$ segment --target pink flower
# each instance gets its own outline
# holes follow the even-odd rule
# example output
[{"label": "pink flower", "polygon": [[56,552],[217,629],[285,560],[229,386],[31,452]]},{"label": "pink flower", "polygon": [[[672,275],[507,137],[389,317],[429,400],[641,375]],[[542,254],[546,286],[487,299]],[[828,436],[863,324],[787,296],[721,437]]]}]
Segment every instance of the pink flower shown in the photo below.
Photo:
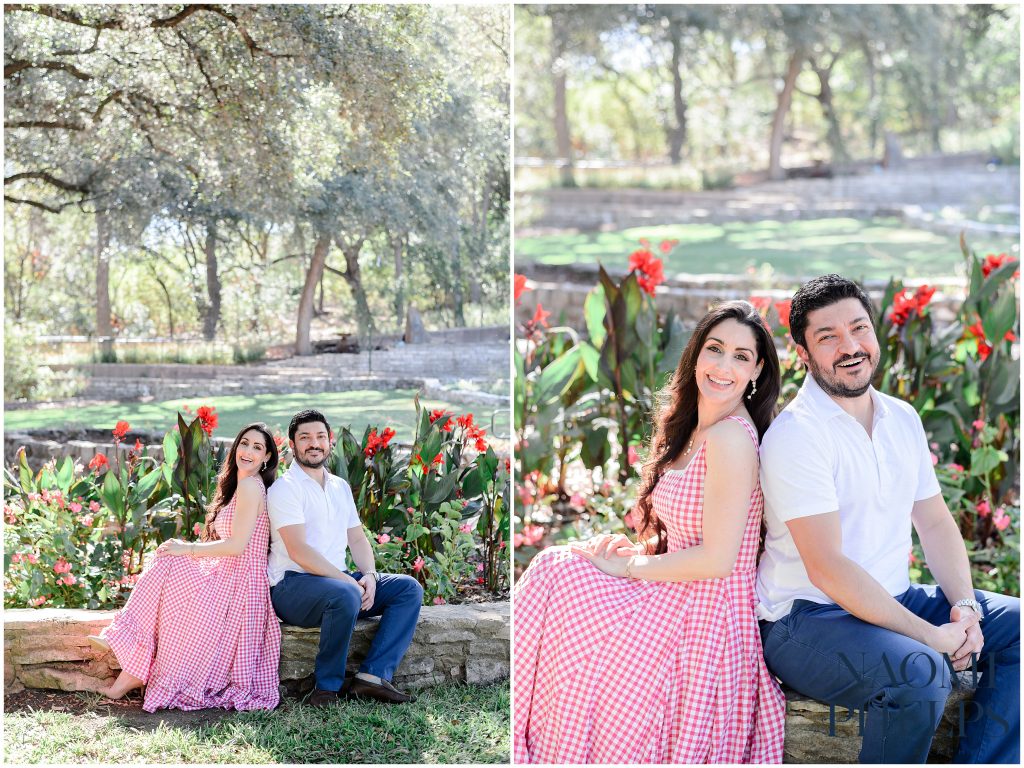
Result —
[{"label": "pink flower", "polygon": [[53,566],[53,572],[58,574],[70,572],[71,566],[62,556]]},{"label": "pink flower", "polygon": [[951,463],[948,465],[950,470],[956,473],[964,473],[964,467],[956,463]]},{"label": "pink flower", "polygon": [[634,446],[630,445],[627,450],[627,461],[630,466],[633,466],[639,459],[638,454]]},{"label": "pink flower", "polygon": [[47,597],[43,596],[39,596],[28,601],[30,606],[34,607],[38,607],[46,602]]},{"label": "pink flower", "polygon": [[993,523],[999,531],[1003,531],[1009,526],[1011,521],[1009,516],[1005,514],[1005,509],[1002,507],[998,507],[995,514],[993,516]]},{"label": "pink flower", "polygon": [[443,597],[439,596],[435,596],[432,601],[434,605],[442,605],[446,603],[445,599]]},{"label": "pink flower", "polygon": [[28,553],[24,558],[31,564],[36,564],[38,561],[38,556],[34,553]]},{"label": "pink flower", "polygon": [[72,502],[69,504],[69,508],[72,513],[77,514],[82,511],[83,507],[82,505],[76,502]]},{"label": "pink flower", "polygon": [[86,515],[81,518],[81,523],[86,527],[90,527],[93,525],[94,519],[92,515]]},{"label": "pink flower", "polygon": [[975,431],[981,431],[986,426],[986,422],[982,420],[976,420],[972,422],[972,426]]},{"label": "pink flower", "polygon": [[932,464],[934,466],[938,465],[939,457],[934,453],[930,453]]},{"label": "pink flower", "polygon": [[201,532],[202,528],[201,524],[198,522],[196,522],[193,527],[193,536],[199,536]]},{"label": "pink flower", "polygon": [[477,563],[476,566],[476,572],[480,572],[484,571],[484,564],[482,563]]},{"label": "pink flower", "polygon": [[570,505],[577,508],[581,508],[585,507],[586,503],[585,499],[581,493],[577,492],[572,495],[570,499]]},{"label": "pink flower", "polygon": [[19,553],[14,553],[11,558],[11,562],[17,564],[15,563],[20,563],[22,559],[22,555]]},{"label": "pink flower", "polygon": [[460,532],[467,534],[472,533],[473,529],[472,525],[467,522],[459,527]]},{"label": "pink flower", "polygon": [[378,543],[383,545],[388,543],[391,539],[390,535],[386,533],[381,533],[377,538]]},{"label": "pink flower", "polygon": [[101,508],[99,503],[94,500],[89,503],[89,510],[94,513],[98,512]]},{"label": "pink flower", "polygon": [[991,510],[990,505],[988,501],[983,499],[976,504],[976,508],[978,513],[980,517],[986,517],[990,514]]},{"label": "pink flower", "polygon": [[69,573],[60,579],[58,579],[58,584],[62,583],[68,586],[73,586],[76,582],[76,578],[71,574]]},{"label": "pink flower", "polygon": [[407,506],[407,512],[411,514],[415,512],[415,510],[413,507],[409,506],[408,508]]},{"label": "pink flower", "polygon": [[423,568],[425,563],[422,556],[418,556],[415,560],[412,565],[412,570],[418,574]]}]

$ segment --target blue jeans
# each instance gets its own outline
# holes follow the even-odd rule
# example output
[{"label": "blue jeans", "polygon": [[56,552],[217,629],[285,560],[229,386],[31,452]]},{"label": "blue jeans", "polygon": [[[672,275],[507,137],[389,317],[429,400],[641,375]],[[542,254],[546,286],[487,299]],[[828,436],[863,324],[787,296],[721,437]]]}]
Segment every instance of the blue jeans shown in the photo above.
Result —
[{"label": "blue jeans", "polygon": [[[373,604],[369,610],[361,610],[361,590],[355,585],[337,579],[287,570],[281,581],[271,588],[272,603],[279,618],[285,623],[301,627],[321,627],[319,648],[315,663],[316,688],[328,691],[339,691],[344,681],[349,645],[357,618],[381,616],[378,629],[359,671],[390,680],[411,642],[422,603],[423,589],[415,579],[406,575],[380,574]],[[358,580],[363,574],[354,572],[349,575]]]},{"label": "blue jeans", "polygon": [[[776,622],[761,622],[762,643],[768,669],[790,687],[816,700],[865,711],[861,763],[924,763],[953,683],[947,659],[929,647],[903,635],[862,621],[836,605],[796,600],[790,613]],[[956,763],[1019,763],[1020,702],[1019,669],[1019,599],[977,590],[974,598],[982,605],[984,645],[976,666],[981,675],[973,702],[965,707]],[[939,587],[916,585],[895,598],[909,611],[937,626],[948,622],[951,607]]]}]

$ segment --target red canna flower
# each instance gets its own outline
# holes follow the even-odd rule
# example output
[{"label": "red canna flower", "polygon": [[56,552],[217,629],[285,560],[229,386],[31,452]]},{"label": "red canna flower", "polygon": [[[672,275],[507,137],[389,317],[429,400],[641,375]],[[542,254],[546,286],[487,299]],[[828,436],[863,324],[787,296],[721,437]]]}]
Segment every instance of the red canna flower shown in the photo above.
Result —
[{"label": "red canna flower", "polygon": [[208,406],[201,406],[196,410],[196,415],[200,420],[200,426],[210,437],[218,425],[218,415],[214,407]]},{"label": "red canna flower", "polygon": [[96,454],[88,464],[88,468],[98,474],[100,470],[109,467],[109,462],[107,458],[104,454]]},{"label": "red canna flower", "polygon": [[439,427],[442,432],[451,432],[454,427],[454,423],[451,417],[451,413],[443,409],[437,409],[430,412],[429,421],[432,425],[439,420],[444,418],[443,424]]},{"label": "red canna flower", "polygon": [[[978,357],[983,361],[990,355],[993,348],[985,337],[982,321],[979,319],[976,323],[966,328],[964,338],[973,337],[977,342]],[[1004,340],[1012,342],[1017,340],[1016,336],[1012,331],[1008,331],[1004,336]]]},{"label": "red canna flower", "polygon": [[[986,278],[994,271],[999,268],[1004,264],[1017,262],[1017,260],[1005,253],[1002,253],[997,255],[989,254],[985,257],[981,267],[983,275]],[[1019,270],[1014,273],[1014,277],[1019,277]]]},{"label": "red canna flower", "polygon": [[912,294],[906,288],[895,294],[893,298],[893,303],[890,318],[894,325],[902,326],[909,320],[912,313],[922,316],[924,308],[929,304],[936,289],[927,285],[922,285]]},{"label": "red canna flower", "polygon": [[467,414],[460,416],[456,419],[457,425],[465,429],[469,429],[474,427],[474,417],[472,413],[467,413]]},{"label": "red canna flower", "polygon": [[762,296],[751,296],[748,300],[761,315],[764,317],[772,305],[772,301],[770,297]]},{"label": "red canna flower", "polygon": [[530,321],[531,327],[535,328],[539,326],[549,327],[548,319],[551,313],[547,311],[543,310],[542,304],[538,302],[534,316]]},{"label": "red canna flower", "polygon": [[117,443],[123,440],[130,427],[128,421],[118,420],[112,432],[114,438]]},{"label": "red canna flower", "polygon": [[141,452],[143,448],[143,444],[141,443],[141,439],[137,438],[137,439],[133,447],[133,451],[137,453]]},{"label": "red canna flower", "polygon": [[640,240],[644,247],[633,252],[629,258],[629,269],[638,272],[637,281],[641,288],[649,295],[654,296],[656,286],[664,282],[663,264],[661,259],[656,258],[647,246],[649,245],[646,241]]},{"label": "red canna flower", "polygon": [[780,319],[780,324],[788,328],[789,325],[792,300],[787,300],[775,303],[774,306]]},{"label": "red canna flower", "polygon": [[527,279],[526,275],[516,274],[514,276],[514,300],[517,305],[523,293],[533,289],[526,286]]}]

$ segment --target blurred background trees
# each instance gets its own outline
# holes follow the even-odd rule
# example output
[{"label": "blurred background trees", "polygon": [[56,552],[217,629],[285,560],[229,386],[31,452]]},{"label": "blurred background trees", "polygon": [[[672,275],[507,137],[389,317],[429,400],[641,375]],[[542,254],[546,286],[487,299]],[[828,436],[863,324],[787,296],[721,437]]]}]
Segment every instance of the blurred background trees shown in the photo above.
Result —
[{"label": "blurred background trees", "polygon": [[507,322],[508,224],[509,29],[506,9],[408,6],[110,5],[74,6],[11,4],[5,5],[5,291],[8,331],[24,340],[40,335],[82,335],[104,340],[103,357],[111,360],[115,336],[219,340],[247,350],[287,342],[306,355],[317,332],[402,333],[410,306],[417,308],[428,328]]},{"label": "blurred background trees", "polygon": [[988,151],[997,162],[1019,162],[1019,8],[1014,5],[733,5],[704,6],[633,4],[612,6],[516,6],[516,146],[519,188],[550,185],[616,185],[613,174],[573,173],[579,163],[668,166],[661,176],[649,174],[647,184],[704,190],[727,184],[738,174],[756,172],[771,179],[784,178],[788,170],[856,161],[897,162],[901,154]]}]

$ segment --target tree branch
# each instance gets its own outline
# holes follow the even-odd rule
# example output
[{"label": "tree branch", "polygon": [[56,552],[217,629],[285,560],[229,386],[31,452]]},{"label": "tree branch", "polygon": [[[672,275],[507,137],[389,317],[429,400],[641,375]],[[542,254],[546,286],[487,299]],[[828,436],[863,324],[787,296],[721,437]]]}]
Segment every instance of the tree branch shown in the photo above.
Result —
[{"label": "tree branch", "polygon": [[82,71],[70,63],[64,62],[45,61],[35,63],[24,60],[16,60],[12,59],[10,63],[5,65],[4,74],[6,80],[24,69],[37,68],[53,70],[61,70],[67,72],[76,78],[83,81],[90,81],[94,79],[92,75]]},{"label": "tree branch", "polygon": [[86,129],[83,124],[74,122],[60,121],[31,120],[29,121],[5,121],[4,127],[9,129],[18,128],[32,128],[73,130],[80,131]]},{"label": "tree branch", "polygon": [[3,199],[7,202],[32,206],[51,213],[57,214],[61,213],[63,209],[72,203],[63,204],[58,207],[54,207],[38,201],[26,199],[18,198],[5,194]]},{"label": "tree branch", "polygon": [[50,185],[66,191],[87,194],[89,191],[87,183],[78,183],[66,181],[54,176],[46,171],[25,171],[4,178],[4,185],[27,179],[34,179],[42,181]]}]

